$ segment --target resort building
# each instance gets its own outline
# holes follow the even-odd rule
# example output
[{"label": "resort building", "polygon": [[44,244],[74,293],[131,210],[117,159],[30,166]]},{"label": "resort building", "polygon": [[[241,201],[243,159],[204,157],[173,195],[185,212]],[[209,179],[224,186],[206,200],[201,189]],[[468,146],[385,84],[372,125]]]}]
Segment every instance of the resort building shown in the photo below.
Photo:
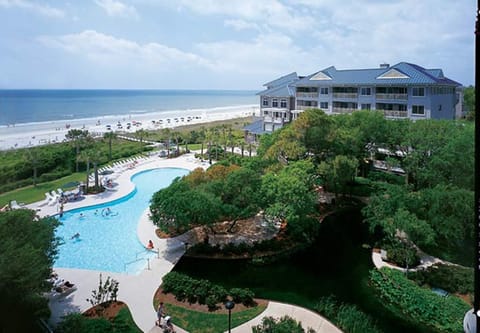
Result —
[{"label": "resort building", "polygon": [[[265,84],[266,90],[259,93],[260,99],[260,111],[263,119],[261,129],[265,133],[272,132],[297,118],[299,113],[311,108],[318,108],[329,114],[347,114],[360,110],[373,110],[382,111],[387,118],[394,119],[454,119],[459,112],[457,104],[461,102],[461,84],[445,77],[441,69],[427,69],[411,63],[402,62],[395,65],[381,64],[378,68],[366,69],[338,70],[333,66],[304,77],[299,77],[295,72]],[[254,126],[259,132],[260,128],[258,123]]]}]

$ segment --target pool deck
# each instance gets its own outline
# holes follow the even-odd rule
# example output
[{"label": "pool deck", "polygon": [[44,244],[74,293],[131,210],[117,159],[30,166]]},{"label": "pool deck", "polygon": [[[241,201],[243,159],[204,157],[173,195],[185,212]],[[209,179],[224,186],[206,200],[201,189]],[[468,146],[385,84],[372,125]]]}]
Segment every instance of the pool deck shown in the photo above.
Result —
[{"label": "pool deck", "polygon": [[[75,284],[78,289],[71,294],[50,300],[49,304],[52,314],[50,320],[50,324],[54,325],[60,321],[64,315],[74,312],[83,312],[92,306],[85,300],[91,297],[92,291],[98,289],[99,277],[101,273],[103,278],[111,277],[119,282],[118,300],[126,303],[137,326],[144,332],[156,333],[163,330],[155,326],[156,314],[153,304],[153,298],[155,293],[162,281],[162,277],[171,270],[184,253],[184,245],[182,236],[169,239],[159,239],[154,232],[156,228],[148,218],[148,208],[140,219],[137,230],[139,240],[146,245],[150,239],[153,241],[157,254],[150,262],[149,269],[144,269],[137,275],[121,273],[104,272],[80,269],[54,268],[60,278]],[[96,195],[90,195],[77,202],[69,203],[64,206],[65,211],[112,201],[127,195],[134,190],[134,185],[130,180],[133,175],[141,171],[158,168],[167,167],[184,168],[190,170],[200,167],[205,169],[209,167],[208,162],[202,162],[194,158],[194,153],[189,153],[173,159],[150,157],[143,160],[134,168],[123,171],[115,181],[119,184],[116,191],[109,191]],[[264,316],[280,317],[288,315],[302,322],[304,328],[309,327],[315,329],[317,333],[336,333],[341,331],[324,318],[309,310],[297,306],[274,302],[269,302],[266,310],[260,315],[250,321],[231,330],[236,333],[250,333],[252,326],[259,324]],[[58,213],[59,206],[39,206],[40,202],[29,205],[28,208],[36,210],[39,216],[54,215]],[[177,327],[176,332],[181,333],[186,331]]]}]

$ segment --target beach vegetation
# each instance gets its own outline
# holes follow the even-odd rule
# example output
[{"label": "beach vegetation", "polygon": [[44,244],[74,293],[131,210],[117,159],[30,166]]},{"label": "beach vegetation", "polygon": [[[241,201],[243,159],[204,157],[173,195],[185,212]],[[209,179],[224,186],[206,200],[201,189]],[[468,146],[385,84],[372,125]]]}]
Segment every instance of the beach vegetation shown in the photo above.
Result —
[{"label": "beach vegetation", "polygon": [[[9,199],[29,203],[45,199],[44,193],[58,188],[69,189],[62,186],[72,181],[85,181],[85,173],[93,164],[93,158],[96,154],[98,167],[108,164],[109,152],[108,142],[103,140],[96,140],[90,142],[82,148],[78,157],[69,142],[0,152],[1,163],[0,168],[0,204],[6,205]],[[141,146],[136,142],[117,139],[112,147],[112,157],[113,161],[139,154],[148,149],[145,145]],[[77,165],[82,173],[74,173]],[[32,186],[35,182],[36,186]]]},{"label": "beach vegetation", "polygon": [[37,218],[34,211],[25,209],[19,209],[0,213],[0,262],[2,267],[0,271],[0,305],[1,316],[0,325],[1,330],[5,332],[32,332],[37,331],[36,321],[42,318],[48,318],[50,314],[48,307],[48,300],[42,295],[49,292],[52,286],[48,281],[52,271],[52,266],[57,253],[57,249],[60,240],[53,233],[59,222],[53,218]]}]

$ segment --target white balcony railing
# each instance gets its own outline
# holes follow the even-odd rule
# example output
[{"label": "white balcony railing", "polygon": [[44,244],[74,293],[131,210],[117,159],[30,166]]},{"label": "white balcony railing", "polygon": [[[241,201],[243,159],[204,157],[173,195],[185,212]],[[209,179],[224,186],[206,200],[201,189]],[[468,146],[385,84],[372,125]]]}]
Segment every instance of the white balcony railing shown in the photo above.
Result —
[{"label": "white balcony railing", "polygon": [[406,111],[401,111],[387,110],[383,110],[385,116],[388,117],[403,118],[407,118],[408,116],[408,112]]},{"label": "white balcony railing", "polygon": [[288,119],[283,118],[281,117],[277,117],[265,116],[263,120],[264,120],[264,123],[268,123],[281,124],[288,122]]},{"label": "white balcony railing", "polygon": [[304,110],[318,108],[318,106],[317,105],[313,106],[309,106],[297,105],[296,109],[299,110]]},{"label": "white balcony railing", "polygon": [[334,92],[333,95],[334,98],[341,98],[356,99],[358,97],[358,93],[346,93]]},{"label": "white balcony railing", "polygon": [[389,100],[406,100],[408,99],[408,95],[406,94],[401,94],[383,93],[377,93],[376,95],[376,99]]},{"label": "white balcony railing", "polygon": [[297,92],[296,95],[297,98],[306,98],[313,99],[318,98],[319,95],[318,92]]}]

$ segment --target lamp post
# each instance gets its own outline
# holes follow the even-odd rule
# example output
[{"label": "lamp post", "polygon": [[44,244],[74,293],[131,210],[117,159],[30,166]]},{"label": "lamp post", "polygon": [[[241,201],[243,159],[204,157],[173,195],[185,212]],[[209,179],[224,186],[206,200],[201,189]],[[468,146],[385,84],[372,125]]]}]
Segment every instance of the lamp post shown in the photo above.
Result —
[{"label": "lamp post", "polygon": [[225,304],[225,308],[228,309],[228,332],[231,333],[231,310],[234,308],[235,304],[233,301],[227,301]]}]

